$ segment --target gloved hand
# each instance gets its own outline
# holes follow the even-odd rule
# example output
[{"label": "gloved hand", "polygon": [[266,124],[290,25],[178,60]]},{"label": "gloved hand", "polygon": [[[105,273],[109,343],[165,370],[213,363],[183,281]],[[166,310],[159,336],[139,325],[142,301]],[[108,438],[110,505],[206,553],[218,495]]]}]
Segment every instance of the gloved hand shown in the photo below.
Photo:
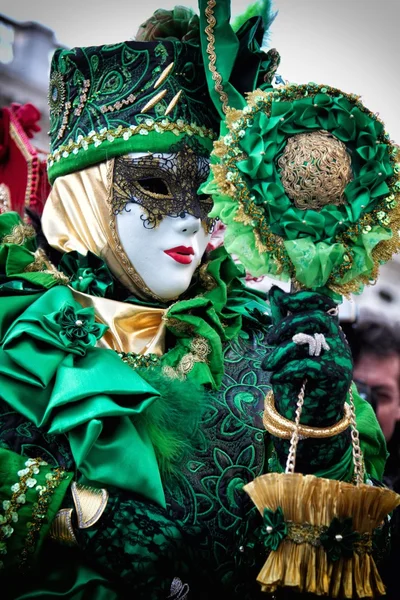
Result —
[{"label": "gloved hand", "polygon": [[[339,325],[338,316],[334,314],[336,305],[330,298],[317,293],[305,291],[289,294],[274,286],[269,293],[273,324],[267,338],[268,343],[274,348],[264,361],[263,368],[272,372],[271,382],[273,387],[276,408],[280,414],[294,422],[298,396],[303,382],[307,379],[303,407],[300,422],[316,427],[327,427],[339,421],[344,416],[344,403],[351,383],[353,366],[351,352]],[[349,429],[344,434],[324,439],[308,439],[299,442],[297,456],[296,471],[313,472],[331,465],[339,453],[344,451],[349,443]],[[275,445],[281,465],[285,465],[290,442],[274,438]],[[316,342],[315,334],[323,334],[322,347],[319,355],[310,355]],[[298,341],[310,343],[295,343],[292,338],[299,334],[303,334]]]}]

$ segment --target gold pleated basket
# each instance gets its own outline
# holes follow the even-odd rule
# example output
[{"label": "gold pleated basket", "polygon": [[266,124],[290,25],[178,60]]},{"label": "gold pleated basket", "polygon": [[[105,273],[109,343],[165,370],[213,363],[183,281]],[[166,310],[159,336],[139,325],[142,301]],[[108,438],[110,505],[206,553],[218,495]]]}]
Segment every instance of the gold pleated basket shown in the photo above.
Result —
[{"label": "gold pleated basket", "polygon": [[[373,530],[383,523],[384,518],[400,504],[400,496],[389,489],[362,484],[358,485],[296,473],[271,473],[259,477],[244,487],[263,517],[264,508],[274,511],[281,507],[286,522],[319,526],[329,526],[335,517],[341,520],[351,517],[353,530],[361,534],[372,534]],[[261,586],[262,591],[272,593],[283,586],[297,592],[304,592],[334,598],[375,598],[385,594],[385,588],[371,553],[353,553],[351,558],[340,558],[336,561],[329,561],[323,546],[309,543],[297,543],[285,537],[275,551],[271,551],[257,578]]]}]

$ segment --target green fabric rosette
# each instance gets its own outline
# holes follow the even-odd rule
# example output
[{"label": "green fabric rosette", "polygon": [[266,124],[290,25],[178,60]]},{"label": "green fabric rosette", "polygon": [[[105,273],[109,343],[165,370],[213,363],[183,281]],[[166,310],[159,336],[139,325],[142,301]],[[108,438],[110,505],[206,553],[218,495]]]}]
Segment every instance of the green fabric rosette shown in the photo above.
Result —
[{"label": "green fabric rosette", "polygon": [[107,326],[101,324],[95,323],[95,315],[93,307],[77,310],[70,304],[64,304],[61,309],[49,315],[44,315],[42,325],[50,332],[55,333],[58,337],[62,345],[71,352],[84,356],[88,348],[95,346],[98,339],[100,339],[108,328]]},{"label": "green fabric rosette", "polygon": [[354,545],[360,538],[360,534],[354,531],[353,532],[352,518],[347,518],[342,521],[335,517],[327,529],[320,536],[321,543],[327,554],[330,561],[338,561],[341,557],[346,558],[351,558],[354,552]]},{"label": "green fabric rosette", "polygon": [[263,514],[263,529],[264,545],[266,549],[276,551],[280,543],[288,535],[288,528],[284,518],[284,515],[281,507],[278,507],[276,511],[269,510],[268,508],[265,508]]},{"label": "green fabric rosette", "polygon": [[[213,195],[214,206],[211,216],[220,218],[227,226],[225,244],[229,252],[236,254],[253,276],[266,275],[285,280],[291,279],[302,287],[335,295],[361,291],[364,284],[376,278],[378,265],[387,260],[400,245],[395,231],[399,223],[398,197],[400,165],[396,163],[397,149],[390,140],[381,121],[364,107],[356,96],[345,94],[339,90],[314,84],[298,86],[292,84],[267,91],[258,90],[250,95],[244,110],[232,110],[226,117],[224,134],[214,146],[212,158],[212,173],[201,191]],[[343,201],[316,208],[300,208],[293,200],[284,185],[279,161],[290,139],[297,135],[319,131],[328,132],[333,138],[342,142],[351,161],[351,177],[344,188]],[[306,187],[310,182],[299,182]]]},{"label": "green fabric rosette", "polygon": [[77,291],[99,297],[112,297],[114,286],[112,275],[105,262],[90,251],[85,256],[75,251],[62,255],[59,268],[62,272],[70,278],[70,286]]}]

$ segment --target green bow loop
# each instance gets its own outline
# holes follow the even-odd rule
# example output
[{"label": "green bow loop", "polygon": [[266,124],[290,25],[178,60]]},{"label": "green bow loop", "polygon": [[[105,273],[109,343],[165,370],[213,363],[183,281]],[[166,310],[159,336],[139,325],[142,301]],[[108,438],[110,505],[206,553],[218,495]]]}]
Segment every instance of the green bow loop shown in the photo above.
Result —
[{"label": "green bow loop", "polygon": [[268,211],[271,219],[271,223],[274,223],[274,227],[280,227],[279,222],[279,213],[283,203],[287,202],[283,189],[279,182],[276,183],[272,181],[273,182],[261,182],[254,185],[253,192],[253,196],[249,199],[256,204],[261,206]]},{"label": "green bow loop", "polygon": [[48,268],[50,263],[41,261],[37,264],[38,260],[36,255],[37,247],[35,230],[32,226],[24,223],[16,212],[0,214],[0,290],[4,291],[11,289],[23,291],[42,288],[50,288],[61,282],[57,277],[55,267],[52,272]]},{"label": "green bow loop", "polygon": [[97,342],[103,335],[108,328],[106,325],[100,324],[95,322],[94,308],[85,308],[77,311],[71,304],[65,304],[60,310],[49,315],[44,316],[44,321],[51,330],[56,333],[64,346],[71,352],[83,356],[86,354],[88,348],[95,346]]},{"label": "green bow loop", "polygon": [[335,517],[326,531],[320,534],[320,540],[327,554],[330,561],[338,561],[341,557],[350,559],[354,552],[354,544],[360,539],[360,535],[352,529],[352,517],[348,518],[341,521]]},{"label": "green bow loop", "polygon": [[88,294],[99,297],[107,297],[112,295],[114,286],[112,275],[104,261],[89,251],[86,256],[84,256],[75,251],[63,255],[60,264],[60,270],[70,278],[70,284],[73,289]]},{"label": "green bow loop", "polygon": [[231,0],[199,0],[201,43],[206,77],[210,96],[221,117],[226,113],[228,108],[243,108],[245,104],[244,94],[258,87],[264,88],[269,87],[280,61],[279,55],[275,50],[271,50],[267,53],[261,50],[264,41],[264,37],[273,19],[270,1],[256,3],[255,12],[264,12],[261,18],[255,14],[251,14],[249,18],[235,32],[230,21],[231,13],[230,8]]},{"label": "green bow loop", "polygon": [[263,522],[264,526],[263,530],[264,540],[264,546],[270,550],[276,551],[281,542],[288,535],[288,529],[281,507],[278,507],[276,511],[273,511],[266,508],[264,509],[263,518]]}]

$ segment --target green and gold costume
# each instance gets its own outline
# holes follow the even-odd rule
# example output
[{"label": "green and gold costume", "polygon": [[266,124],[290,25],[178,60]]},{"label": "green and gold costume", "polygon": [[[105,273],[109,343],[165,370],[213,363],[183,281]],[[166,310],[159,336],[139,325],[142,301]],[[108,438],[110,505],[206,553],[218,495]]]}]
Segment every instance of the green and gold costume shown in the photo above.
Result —
[{"label": "green and gold costume", "polygon": [[[57,51],[53,60],[49,92],[52,145],[48,165],[53,188],[45,210],[44,229],[50,248],[37,247],[43,240],[14,213],[0,215],[0,560],[10,599],[53,598],[87,599],[158,598],[255,598],[262,594],[256,577],[271,549],[258,511],[243,487],[264,474],[284,471],[288,443],[267,433],[263,424],[264,399],[274,384],[278,413],[294,421],[293,396],[305,371],[316,382],[304,404],[304,423],[325,429],[340,421],[351,378],[351,357],[336,320],[326,313],[335,305],[330,299],[305,291],[291,297],[289,316],[277,291],[271,295],[272,316],[262,294],[244,287],[244,272],[221,247],[205,255],[188,290],[173,302],[163,302],[140,289],[138,278],[115,237],[115,215],[111,201],[114,158],[133,152],[191,152],[205,157],[211,149],[227,106],[242,109],[245,92],[269,88],[279,59],[275,51],[261,51],[264,29],[260,19],[254,16],[235,33],[229,26],[229,2],[200,1],[200,19],[180,8],[171,13],[161,11],[141,27],[141,41],[99,47]],[[308,439],[298,446],[298,459],[302,472],[351,483],[355,474],[348,430],[326,440]],[[386,457],[385,441],[371,407],[353,392],[366,478],[380,485]],[[285,337],[308,329],[324,331],[332,349],[318,361],[286,355]],[[71,481],[108,491],[106,510],[90,526],[81,528]],[[70,549],[53,540],[56,514],[69,515]],[[387,541],[386,529],[380,527],[381,541],[373,546],[378,560]]]}]

